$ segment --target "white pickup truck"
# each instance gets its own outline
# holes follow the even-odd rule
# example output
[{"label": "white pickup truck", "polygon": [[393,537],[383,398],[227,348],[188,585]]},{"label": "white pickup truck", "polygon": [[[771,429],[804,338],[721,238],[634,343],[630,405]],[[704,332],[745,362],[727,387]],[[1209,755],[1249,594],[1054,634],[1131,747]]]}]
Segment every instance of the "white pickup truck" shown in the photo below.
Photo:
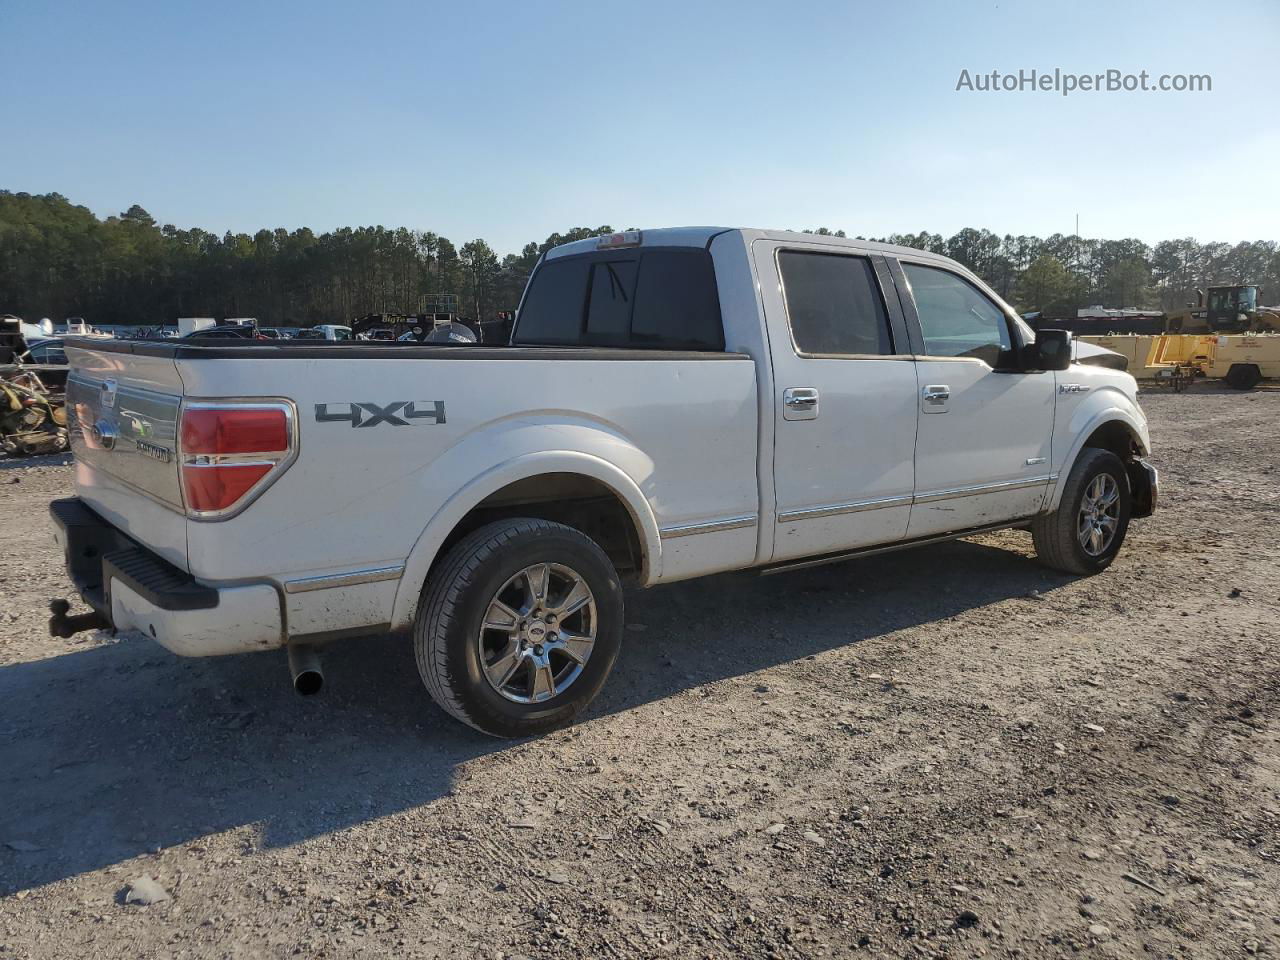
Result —
[{"label": "white pickup truck", "polygon": [[1130,519],[1151,514],[1157,498],[1157,473],[1145,460],[1149,430],[1122,358],[1053,330],[1036,335],[977,277],[945,257],[875,243],[763,230],[686,228],[624,233],[566,244],[547,252],[530,278],[509,346],[319,341],[69,341],[69,401],[77,496],[50,506],[71,579],[93,612],[73,617],[59,600],[49,627],[57,635],[100,626],[140,630],[179,655],[202,656],[286,647],[300,691],[319,688],[318,645],[380,631],[410,631],[424,684],[445,711],[491,735],[526,736],[566,722],[595,696],[611,670],[623,635],[623,580],[646,586],[748,567],[771,573],[1003,528],[1029,528],[1041,560],[1073,575],[1101,572],[1118,554]]}]

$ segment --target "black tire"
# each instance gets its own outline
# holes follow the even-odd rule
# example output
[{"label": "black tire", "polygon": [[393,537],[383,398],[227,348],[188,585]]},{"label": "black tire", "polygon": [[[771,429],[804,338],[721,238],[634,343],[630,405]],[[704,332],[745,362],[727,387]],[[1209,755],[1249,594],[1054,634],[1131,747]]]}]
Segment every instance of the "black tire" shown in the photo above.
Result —
[{"label": "black tire", "polygon": [[[1131,494],[1128,475],[1123,463],[1114,453],[1097,448],[1084,448],[1068,476],[1059,506],[1056,511],[1036,517],[1032,524],[1033,539],[1038,559],[1046,566],[1069,574],[1088,575],[1099,573],[1110,565],[1121,548],[1126,534],[1131,512]],[[1086,493],[1101,474],[1110,474],[1118,495],[1114,532],[1109,543],[1096,553],[1091,553],[1081,541],[1081,525]]]},{"label": "black tire", "polygon": [[1233,364],[1228,370],[1224,378],[1228,386],[1238,390],[1249,390],[1253,388],[1263,379],[1259,367],[1254,364]]},{"label": "black tire", "polygon": [[[624,609],[621,583],[605,552],[592,540],[571,527],[541,519],[519,518],[494,522],[476,530],[459,541],[435,567],[423,591],[412,633],[420,676],[432,697],[448,714],[491,736],[510,738],[537,735],[570,722],[598,693],[611,671],[621,645]],[[487,678],[482,658],[481,627],[491,602],[511,579],[532,566],[546,563],[569,567],[589,588],[595,604],[595,640],[580,672],[564,690],[540,702],[520,703],[506,697]]]}]

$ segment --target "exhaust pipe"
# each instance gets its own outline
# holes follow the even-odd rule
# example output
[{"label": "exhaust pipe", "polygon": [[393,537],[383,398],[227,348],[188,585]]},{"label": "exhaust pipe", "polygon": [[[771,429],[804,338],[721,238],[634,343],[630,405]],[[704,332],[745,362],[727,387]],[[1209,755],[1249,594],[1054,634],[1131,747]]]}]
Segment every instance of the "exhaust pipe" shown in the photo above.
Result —
[{"label": "exhaust pipe", "polygon": [[288,661],[294,689],[299,695],[310,696],[319,693],[322,688],[324,680],[317,648],[312,646],[303,644],[297,645],[292,644],[287,647]]}]

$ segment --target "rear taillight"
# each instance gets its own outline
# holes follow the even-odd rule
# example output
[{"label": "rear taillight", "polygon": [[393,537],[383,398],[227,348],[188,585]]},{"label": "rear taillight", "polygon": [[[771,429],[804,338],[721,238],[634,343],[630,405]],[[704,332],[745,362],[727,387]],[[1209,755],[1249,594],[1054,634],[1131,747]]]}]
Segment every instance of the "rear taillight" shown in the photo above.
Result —
[{"label": "rear taillight", "polygon": [[275,401],[226,401],[183,404],[179,431],[182,488],[187,515],[199,519],[223,519],[246,507],[290,465],[296,452],[296,419],[291,404]]},{"label": "rear taillight", "polygon": [[245,454],[288,450],[290,423],[287,411],[279,407],[195,406],[184,409],[181,424],[181,442],[184,453],[207,455]]}]

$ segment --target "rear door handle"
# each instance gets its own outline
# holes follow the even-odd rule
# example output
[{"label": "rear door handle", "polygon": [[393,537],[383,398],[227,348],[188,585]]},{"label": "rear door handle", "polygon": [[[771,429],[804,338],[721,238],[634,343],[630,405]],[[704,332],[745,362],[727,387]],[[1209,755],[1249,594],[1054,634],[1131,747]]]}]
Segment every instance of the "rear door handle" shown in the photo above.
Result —
[{"label": "rear door handle", "polygon": [[922,391],[922,411],[927,414],[934,414],[947,412],[951,395],[950,387],[946,385],[926,385]]},{"label": "rear door handle", "polygon": [[817,418],[819,409],[819,391],[813,388],[787,388],[784,392],[783,398],[784,408],[783,415],[785,420],[809,420]]}]

